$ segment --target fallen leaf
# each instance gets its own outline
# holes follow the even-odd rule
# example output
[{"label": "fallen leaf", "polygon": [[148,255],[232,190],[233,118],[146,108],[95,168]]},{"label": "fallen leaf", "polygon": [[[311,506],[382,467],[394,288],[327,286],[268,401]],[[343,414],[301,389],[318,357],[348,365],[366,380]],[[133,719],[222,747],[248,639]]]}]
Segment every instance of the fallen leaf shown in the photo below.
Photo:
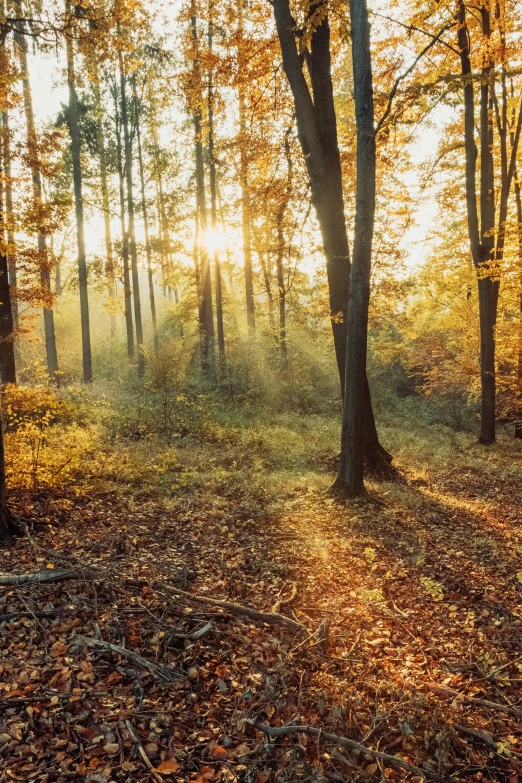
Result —
[{"label": "fallen leaf", "polygon": [[179,762],[175,758],[169,759],[164,761],[157,767],[155,771],[161,774],[171,774],[176,772],[179,770],[180,766]]}]

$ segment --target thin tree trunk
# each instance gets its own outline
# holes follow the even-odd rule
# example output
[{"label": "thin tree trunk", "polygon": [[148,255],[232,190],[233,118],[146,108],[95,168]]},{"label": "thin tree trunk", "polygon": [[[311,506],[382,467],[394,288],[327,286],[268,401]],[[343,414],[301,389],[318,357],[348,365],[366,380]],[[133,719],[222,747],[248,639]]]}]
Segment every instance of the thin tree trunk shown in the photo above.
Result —
[{"label": "thin tree trunk", "polygon": [[144,226],[145,246],[146,250],[149,296],[151,312],[154,348],[157,353],[159,347],[158,338],[153,272],[152,265],[152,255],[150,242],[148,216],[146,200],[144,171],[141,138],[140,120],[135,77],[133,77],[133,87],[136,111],[135,121],[138,152],[139,167],[141,191],[141,203]]},{"label": "thin tree trunk", "polygon": [[519,284],[519,310],[520,314],[519,323],[518,354],[517,381],[517,394],[519,406],[518,414],[515,429],[515,439],[522,439],[522,199],[520,182],[518,178],[517,172],[515,172],[515,194],[517,218],[518,258]]},{"label": "thin tree trunk", "polygon": [[[208,80],[208,133],[209,167],[211,210],[211,220],[214,237],[217,233],[217,189],[216,162],[214,148],[214,110],[213,77],[212,69],[210,69]],[[221,268],[219,254],[215,247],[214,254],[215,296],[218,350],[221,367],[225,361],[225,346],[223,312]],[[209,51],[212,51],[213,36],[212,23],[212,4],[209,6],[208,39]]]},{"label": "thin tree trunk", "polygon": [[[258,255],[265,285],[268,303],[268,312],[270,333],[278,344],[278,334],[276,329],[274,311],[274,297],[272,291],[269,267],[267,262],[264,257],[264,251],[258,251]],[[267,259],[271,258],[270,255],[267,251]]]},{"label": "thin tree trunk", "polygon": [[127,231],[130,253],[135,326],[136,332],[138,377],[143,377],[145,370],[145,362],[139,280],[136,241],[135,234],[134,203],[132,169],[132,147],[129,126],[128,108],[126,94],[126,76],[123,57],[121,49],[118,54],[120,78],[121,118],[124,140],[125,168],[125,177],[127,188],[127,208],[128,226]]},{"label": "thin tree trunk", "polygon": [[225,243],[225,250],[227,262],[226,269],[227,267],[227,274],[230,291],[233,295],[234,289],[234,284],[232,270],[232,265],[230,248],[227,236],[226,225],[224,218],[224,213],[219,182],[219,178],[216,171],[216,189],[219,213],[220,221],[223,228]]},{"label": "thin tree trunk", "polygon": [[[246,310],[248,331],[251,336],[255,335],[255,306],[253,276],[251,225],[251,200],[249,184],[248,161],[248,156],[246,136],[245,107],[245,92],[243,84],[240,79],[238,90],[239,115],[240,133],[240,174],[243,244]],[[243,10],[243,0],[238,0],[238,71],[242,76],[245,66],[243,51],[243,31],[244,27]]]},{"label": "thin tree trunk", "polygon": [[106,255],[106,274],[108,281],[109,315],[110,321],[110,332],[111,338],[116,338],[116,318],[115,307],[116,291],[114,257],[111,228],[109,190],[108,186],[106,153],[105,144],[105,136],[103,126],[103,113],[102,109],[100,85],[98,81],[93,81],[93,87],[95,102],[95,109],[97,121],[98,143],[98,151],[100,170],[100,179],[104,225],[104,235]]},{"label": "thin tree trunk", "polygon": [[357,174],[354,243],[348,310],[346,379],[341,442],[341,454],[336,489],[349,498],[364,494],[364,424],[366,385],[366,366],[369,298],[376,192],[376,152],[369,21],[366,0],[350,0],[350,9],[355,112],[357,135]]},{"label": "thin tree trunk", "polygon": [[[191,26],[194,50],[193,59],[193,69],[195,104],[193,108],[193,119],[195,135],[196,181],[197,206],[199,217],[199,225],[200,235],[205,237],[207,226],[207,218],[205,188],[202,133],[202,114],[201,107],[202,101],[197,29],[197,19],[194,1],[192,7]],[[203,372],[211,379],[214,375],[214,331],[212,297],[212,289],[209,254],[204,241],[200,245],[200,285],[198,294],[199,304],[199,319],[202,362]]]},{"label": "thin tree trunk", "polygon": [[[27,58],[27,44],[23,34],[17,34],[15,39],[18,48],[23,91],[24,111],[26,120],[28,157],[32,178],[32,189],[35,211],[40,218],[43,203],[43,193],[38,149]],[[52,308],[44,306],[43,311],[47,367],[50,380],[56,382],[59,386],[59,370],[54,323],[54,316]],[[40,260],[40,276],[43,293],[49,304],[52,303],[49,262],[47,249],[46,230],[42,220],[40,219],[38,233],[38,249]],[[19,17],[23,17],[22,3],[18,0],[15,5]]]},{"label": "thin tree trunk", "polygon": [[[16,384],[16,369],[14,345],[14,334],[13,311],[10,292],[8,254],[2,250],[0,254],[0,382]],[[0,182],[0,218],[2,226],[2,233],[0,237],[4,248],[9,246],[6,228],[9,222],[6,204],[6,195],[7,183]],[[4,112],[2,112],[1,142],[1,157],[2,167],[5,172],[8,151],[6,147],[6,140],[7,130],[4,124]]]},{"label": "thin tree trunk", "polygon": [[[71,144],[77,237],[79,284],[81,323],[83,370],[83,378],[85,383],[92,382],[92,358],[90,336],[88,290],[88,280],[85,245],[81,161],[81,146],[78,122],[78,108],[75,79],[73,41],[69,33],[66,37],[67,68],[69,95],[69,111],[68,115]],[[70,2],[66,1],[66,14],[70,15]]]},{"label": "thin tree trunk", "polygon": [[123,277],[124,299],[124,310],[126,327],[127,347],[127,353],[130,361],[134,361],[134,333],[132,313],[132,294],[130,280],[129,253],[129,247],[128,236],[125,223],[125,196],[124,167],[122,157],[122,141],[121,134],[122,130],[118,104],[117,86],[115,86],[114,100],[115,104],[116,126],[117,159],[119,182],[120,216],[122,243],[122,257]]},{"label": "thin tree trunk", "polygon": [[[7,253],[8,267],[8,277],[13,315],[13,325],[15,332],[19,329],[18,297],[16,292],[17,278],[16,253],[14,226],[12,182],[11,159],[11,133],[9,123],[9,116],[7,108],[2,112],[3,124],[3,166],[5,186],[5,207],[6,229],[8,249]],[[20,359],[16,341],[14,343],[15,363],[19,361]]]}]

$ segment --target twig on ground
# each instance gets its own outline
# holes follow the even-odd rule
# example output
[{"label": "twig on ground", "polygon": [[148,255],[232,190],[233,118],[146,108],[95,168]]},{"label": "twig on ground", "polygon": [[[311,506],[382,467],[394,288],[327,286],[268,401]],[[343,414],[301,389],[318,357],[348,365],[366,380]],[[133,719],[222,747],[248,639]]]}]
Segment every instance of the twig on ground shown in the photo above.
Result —
[{"label": "twig on ground", "polygon": [[46,569],[30,574],[8,574],[0,575],[0,585],[19,585],[41,583],[50,583],[63,581],[71,579],[76,579],[92,577],[94,569],[91,567],[86,568],[78,568],[62,570]]},{"label": "twig on ground", "polygon": [[408,763],[402,758],[371,749],[364,745],[355,741],[342,736],[331,734],[311,726],[304,726],[291,725],[279,727],[272,727],[247,718],[247,722],[260,731],[271,737],[275,737],[284,736],[292,734],[304,734],[315,737],[319,736],[326,741],[354,749],[361,753],[368,754],[375,758],[380,760],[389,765],[400,768],[424,777],[428,777],[440,783],[447,783],[447,779],[440,776],[432,770],[425,770]]},{"label": "twig on ground", "polygon": [[91,637],[82,636],[81,639],[91,646],[96,646],[101,647],[122,656],[130,659],[143,668],[147,669],[158,676],[163,682],[173,682],[182,675],[173,672],[163,666],[141,656],[125,648]]},{"label": "twig on ground", "polygon": [[32,611],[28,610],[26,611],[22,611],[3,614],[0,614],[0,623],[12,620],[29,617],[40,619],[45,618],[51,618],[56,617],[64,613],[65,610]]},{"label": "twig on ground", "polygon": [[514,707],[483,699],[472,697],[450,688],[433,683],[427,685],[429,690],[439,695],[457,699],[466,703],[488,708],[489,709],[503,712],[514,717],[522,718],[522,711]]},{"label": "twig on ground", "polygon": [[[458,723],[452,722],[450,725],[457,730],[480,740],[484,743],[491,747],[494,751],[498,753],[499,743],[488,733],[469,728]],[[522,754],[511,750],[508,752],[515,757],[522,758]]]},{"label": "twig on ground", "polygon": [[129,720],[125,720],[125,725],[132,739],[135,744],[140,755],[152,778],[158,783],[163,783],[162,777],[155,771],[154,767],[147,754],[137,734],[136,733],[132,724]]},{"label": "twig on ground", "polygon": [[199,596],[169,585],[162,585],[171,592],[174,592],[194,601],[220,607],[233,614],[241,616],[246,616],[256,620],[270,624],[283,625],[297,633],[308,634],[308,630],[304,625],[281,614],[262,612],[250,607],[222,600]]},{"label": "twig on ground", "polygon": [[287,606],[293,602],[297,596],[298,587],[298,583],[294,581],[292,584],[292,590],[290,596],[286,599],[280,599],[276,602],[272,608],[272,613],[279,613],[282,606]]}]

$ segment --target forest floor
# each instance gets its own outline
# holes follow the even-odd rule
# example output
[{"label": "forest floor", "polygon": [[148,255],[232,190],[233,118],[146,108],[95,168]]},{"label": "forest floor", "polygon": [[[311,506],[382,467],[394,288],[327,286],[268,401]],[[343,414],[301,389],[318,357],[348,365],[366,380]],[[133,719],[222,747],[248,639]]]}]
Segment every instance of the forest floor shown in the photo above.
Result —
[{"label": "forest floor", "polygon": [[[0,586],[0,781],[198,781],[288,782],[293,781],[423,780],[421,773],[397,768],[402,760],[422,770],[428,779],[522,781],[522,451],[505,436],[490,450],[476,446],[472,435],[400,421],[384,427],[383,442],[395,452],[398,472],[394,480],[374,480],[369,489],[386,504],[340,506],[324,494],[334,474],[332,458],[338,423],[316,417],[274,416],[271,423],[233,430],[214,428],[205,440],[177,439],[174,446],[121,442],[107,446],[102,469],[86,473],[79,486],[36,492],[18,492],[11,500],[33,535],[1,553],[3,575],[78,569],[67,581]],[[366,753],[320,735],[264,736],[249,720],[273,727],[303,724],[364,744]],[[269,613],[275,609],[308,630],[238,614],[190,596],[225,600]],[[329,643],[321,642],[318,630],[323,619],[329,620]],[[110,649],[100,641],[126,649],[132,656]],[[396,763],[375,756],[375,750],[393,756]]]}]

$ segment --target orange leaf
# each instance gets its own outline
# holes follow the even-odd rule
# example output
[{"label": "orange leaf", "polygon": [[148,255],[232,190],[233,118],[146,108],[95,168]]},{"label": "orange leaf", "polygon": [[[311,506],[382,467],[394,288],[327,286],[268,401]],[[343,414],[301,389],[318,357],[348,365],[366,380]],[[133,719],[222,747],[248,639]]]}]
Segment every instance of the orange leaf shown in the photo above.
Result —
[{"label": "orange leaf", "polygon": [[174,758],[172,759],[164,760],[156,769],[155,771],[162,774],[170,774],[174,773],[178,771],[180,767],[179,762]]},{"label": "orange leaf", "polygon": [[213,749],[210,754],[213,759],[223,759],[223,760],[228,758],[228,754],[227,750],[223,747],[218,745],[218,746]]}]

